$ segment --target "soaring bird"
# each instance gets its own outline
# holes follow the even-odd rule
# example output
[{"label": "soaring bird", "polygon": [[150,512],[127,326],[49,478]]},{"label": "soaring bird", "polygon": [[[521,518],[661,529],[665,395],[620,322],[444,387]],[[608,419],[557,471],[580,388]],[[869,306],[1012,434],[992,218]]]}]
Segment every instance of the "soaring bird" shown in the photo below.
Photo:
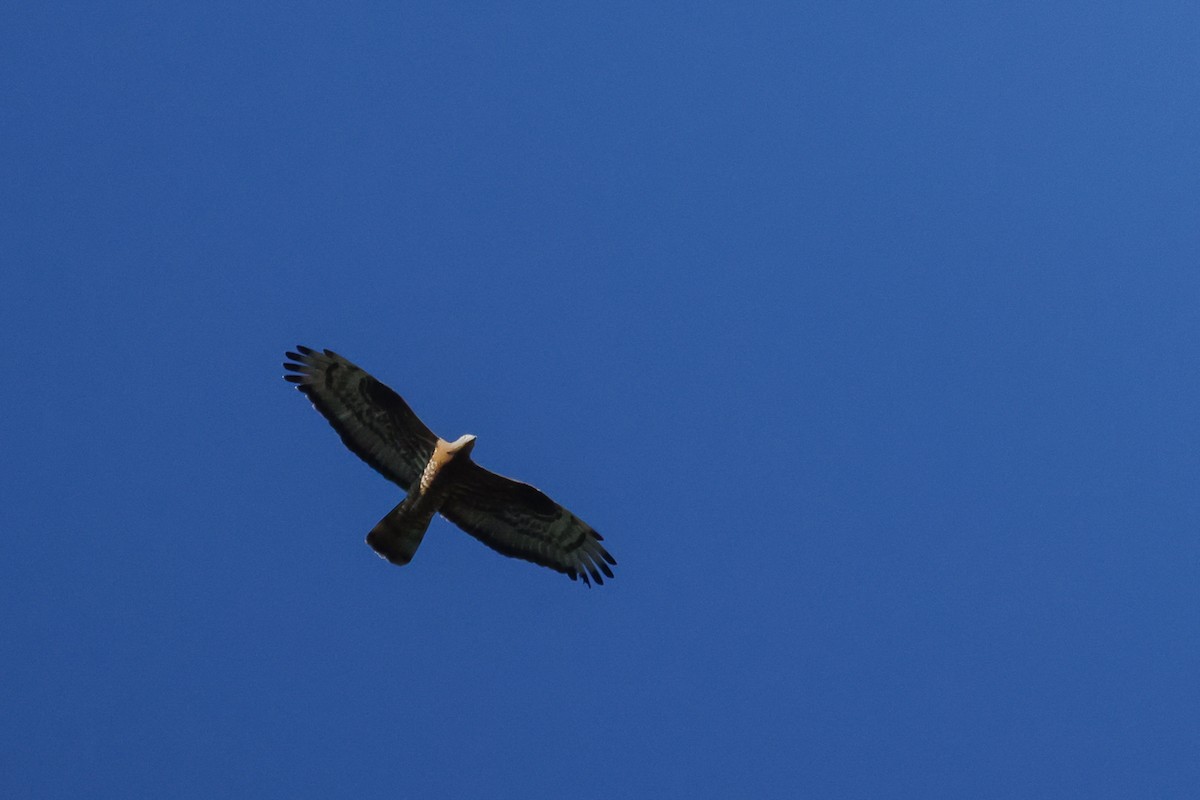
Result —
[{"label": "soaring bird", "polygon": [[382,557],[395,565],[405,565],[413,558],[434,515],[440,513],[452,523],[504,555],[524,559],[582,580],[587,585],[603,583],[603,575],[612,579],[615,560],[600,543],[603,539],[594,529],[533,486],[493,473],[476,464],[470,457],[477,437],[465,434],[452,442],[436,437],[398,394],[337,353],[298,346],[296,352],[287,352],[285,380],[294,383],[330,423],[350,450],[406,492],[406,497],[377,523],[365,540]]}]

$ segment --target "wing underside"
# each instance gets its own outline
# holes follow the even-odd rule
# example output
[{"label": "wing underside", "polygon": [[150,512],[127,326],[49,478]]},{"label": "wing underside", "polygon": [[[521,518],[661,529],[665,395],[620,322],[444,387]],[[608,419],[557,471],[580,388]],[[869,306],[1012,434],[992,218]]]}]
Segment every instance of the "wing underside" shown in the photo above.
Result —
[{"label": "wing underside", "polygon": [[346,359],[329,350],[320,352],[301,346],[294,352],[287,352],[288,362],[283,366],[291,372],[284,377],[306,394],[316,409],[327,419],[349,449],[376,470],[406,491],[418,480],[436,445],[437,438],[398,394]]},{"label": "wing underside", "polygon": [[488,471],[470,461],[463,468],[441,509],[443,516],[465,531],[504,555],[528,560],[590,583],[602,584],[604,577],[612,578],[615,560],[601,544],[602,538],[595,530],[533,486]]}]

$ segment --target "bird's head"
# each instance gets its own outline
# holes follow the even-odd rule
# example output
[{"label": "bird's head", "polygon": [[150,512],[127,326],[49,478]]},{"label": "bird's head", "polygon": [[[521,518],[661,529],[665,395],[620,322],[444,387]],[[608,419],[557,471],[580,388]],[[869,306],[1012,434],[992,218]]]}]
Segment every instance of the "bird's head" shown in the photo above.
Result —
[{"label": "bird's head", "polygon": [[468,456],[473,448],[477,437],[470,434],[464,434],[447,446],[447,451],[452,454],[458,456]]}]

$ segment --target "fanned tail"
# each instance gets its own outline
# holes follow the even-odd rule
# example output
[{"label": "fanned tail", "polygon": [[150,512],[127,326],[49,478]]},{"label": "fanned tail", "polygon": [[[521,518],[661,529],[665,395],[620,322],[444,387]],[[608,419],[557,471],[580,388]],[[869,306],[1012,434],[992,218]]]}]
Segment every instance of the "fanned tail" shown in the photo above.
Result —
[{"label": "fanned tail", "polygon": [[431,511],[424,513],[416,510],[407,497],[379,521],[366,537],[366,541],[379,555],[395,565],[402,566],[410,562],[418,549],[425,533],[435,512]]}]

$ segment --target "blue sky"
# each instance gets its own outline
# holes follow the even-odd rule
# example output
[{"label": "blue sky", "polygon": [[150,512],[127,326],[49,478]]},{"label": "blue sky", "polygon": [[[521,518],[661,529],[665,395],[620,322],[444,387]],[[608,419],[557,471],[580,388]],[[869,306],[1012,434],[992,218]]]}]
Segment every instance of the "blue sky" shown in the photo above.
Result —
[{"label": "blue sky", "polygon": [[[1185,3],[704,3],[20,4],[0,12],[0,326],[6,351],[0,553],[0,794],[13,797],[1188,797],[1200,782],[1200,543],[1200,225],[1200,13]],[[619,562],[616,579],[590,591],[550,571],[499,556],[439,519],[409,567],[386,565],[361,540],[401,493],[346,451],[323,419],[281,379],[283,352],[299,344],[336,349],[394,387],[440,435],[478,434],[477,461],[535,484],[598,528]]]}]

